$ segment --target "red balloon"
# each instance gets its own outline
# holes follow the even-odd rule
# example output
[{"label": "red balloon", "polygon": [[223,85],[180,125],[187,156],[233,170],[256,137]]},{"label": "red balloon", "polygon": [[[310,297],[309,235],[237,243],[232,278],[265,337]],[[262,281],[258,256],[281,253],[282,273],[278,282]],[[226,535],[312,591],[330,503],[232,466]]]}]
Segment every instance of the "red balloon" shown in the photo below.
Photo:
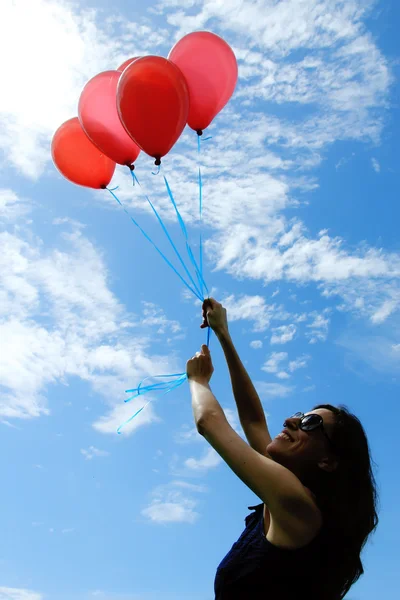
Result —
[{"label": "red balloon", "polygon": [[138,59],[125,69],[120,79],[117,92],[117,105],[120,118],[127,132],[146,153],[156,159],[156,164],[160,164],[161,157],[167,154],[179,138],[186,124],[189,110],[189,95],[185,79],[179,68],[167,59],[156,56],[147,56]]},{"label": "red balloon", "polygon": [[115,163],[102,153],[89,139],[86,135],[80,124],[79,119],[76,117],[65,122],[56,132],[53,137],[51,147],[52,157],[55,165],[62,175],[71,182],[84,186],[97,189],[104,188],[109,184],[113,175],[115,168]]},{"label": "red balloon", "polygon": [[80,96],[78,108],[79,120],[85,132],[92,142],[107,156],[114,161],[122,165],[131,166],[139,155],[140,149],[126,132],[119,118],[116,101],[117,87],[121,75],[119,71],[110,70],[101,73],[92,78],[85,86]]},{"label": "red balloon", "polygon": [[188,124],[191,128],[199,132],[206,128],[227,103],[234,92],[238,76],[238,68],[236,58],[232,49],[222,38],[210,32],[203,31],[191,33],[183,37],[170,51],[168,58],[177,65],[185,76],[189,88],[190,106]]},{"label": "red balloon", "polygon": [[128,59],[121,64],[117,69],[117,70],[121,72],[125,70],[130,64],[134,61],[139,57],[134,57],[129,59]]}]

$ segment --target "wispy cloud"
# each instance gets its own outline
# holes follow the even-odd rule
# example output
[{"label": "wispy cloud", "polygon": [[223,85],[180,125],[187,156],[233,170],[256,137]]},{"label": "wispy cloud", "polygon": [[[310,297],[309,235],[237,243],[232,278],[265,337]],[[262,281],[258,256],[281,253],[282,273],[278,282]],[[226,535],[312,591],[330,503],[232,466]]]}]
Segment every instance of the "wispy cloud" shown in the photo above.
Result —
[{"label": "wispy cloud", "polygon": [[184,463],[185,466],[190,469],[196,471],[204,472],[219,465],[222,461],[221,457],[218,454],[213,448],[207,448],[203,454],[200,458],[195,458],[191,457],[185,460]]},{"label": "wispy cloud", "polygon": [[253,323],[253,327],[254,331],[263,331],[268,328],[272,317],[275,311],[275,306],[271,305],[268,305],[263,297],[258,295],[253,296],[247,295],[236,297],[233,295],[223,298],[223,303],[226,307],[228,311],[230,321],[247,320]]},{"label": "wispy cloud", "polygon": [[196,509],[198,502],[193,497],[186,494],[182,490],[189,492],[194,492],[205,491],[197,486],[181,485],[186,482],[174,481],[169,484],[157,487],[152,493],[152,499],[149,505],[142,510],[141,514],[152,522],[161,524],[182,522],[193,524],[200,516]]},{"label": "wispy cloud", "polygon": [[25,589],[5,587],[0,587],[0,600],[43,600],[44,598],[43,594],[38,593]]},{"label": "wispy cloud", "polygon": [[263,342],[260,340],[254,340],[250,342],[250,347],[253,349],[261,349],[263,345]]},{"label": "wispy cloud", "polygon": [[83,455],[86,460],[91,460],[96,457],[106,457],[110,455],[110,452],[99,449],[94,446],[90,446],[89,448],[80,450],[81,454]]},{"label": "wispy cloud", "polygon": [[271,337],[270,343],[273,345],[276,344],[285,344],[293,340],[297,330],[296,326],[293,324],[281,326],[273,329],[273,334]]},{"label": "wispy cloud", "polygon": [[377,173],[380,173],[381,169],[381,168],[380,164],[376,158],[372,158],[371,161],[372,166],[373,170]]},{"label": "wispy cloud", "polygon": [[287,397],[289,395],[295,390],[293,386],[286,385],[279,383],[270,382],[256,381],[255,386],[262,400],[264,399],[281,398]]},{"label": "wispy cloud", "polygon": [[313,319],[312,322],[307,324],[308,330],[306,334],[309,339],[309,344],[314,344],[319,341],[324,342],[327,338],[330,320],[328,316],[315,312],[311,314]]},{"label": "wispy cloud", "polygon": [[290,377],[282,368],[282,363],[286,362],[288,358],[288,352],[272,352],[262,367],[262,369],[268,373],[275,374],[279,378],[284,379]]},{"label": "wispy cloud", "polygon": [[[142,327],[141,334],[132,335],[131,319],[108,286],[108,271],[100,252],[82,233],[82,229],[66,223],[66,230],[61,229],[59,243],[64,248],[46,251],[41,240],[31,236],[25,240],[21,233],[4,231],[0,233],[0,242],[3,250],[0,256],[0,332],[3,353],[0,368],[0,378],[5,389],[0,408],[0,415],[6,419],[36,417],[49,412],[45,391],[50,384],[67,382],[69,376],[76,376],[87,382],[98,393],[108,401],[113,398],[108,414],[96,419],[95,428],[104,432],[113,431],[135,411],[137,402],[124,405],[121,401],[121,390],[125,389],[127,380],[137,381],[154,372],[169,372],[177,366],[170,356],[151,355],[149,351],[151,327],[160,327],[160,318],[167,325],[165,315],[157,313],[157,324],[154,324],[156,306],[151,307],[152,314],[144,316],[152,321]],[[156,419],[151,405],[125,428],[127,433]],[[25,394],[28,385],[31,394]],[[47,315],[46,319],[40,318],[43,313]]]}]

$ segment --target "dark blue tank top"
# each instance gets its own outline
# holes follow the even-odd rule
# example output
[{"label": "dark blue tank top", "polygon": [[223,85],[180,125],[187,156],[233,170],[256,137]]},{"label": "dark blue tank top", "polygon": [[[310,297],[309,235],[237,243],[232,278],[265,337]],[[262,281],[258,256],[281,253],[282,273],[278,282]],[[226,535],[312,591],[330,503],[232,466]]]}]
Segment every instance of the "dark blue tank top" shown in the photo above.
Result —
[{"label": "dark blue tank top", "polygon": [[307,598],[307,600],[323,600],[324,581],[319,566],[321,559],[321,537],[319,533],[310,544],[297,550],[282,549],[275,546],[266,539],[264,532],[263,504],[248,508],[254,510],[245,520],[246,527],[240,537],[219,565],[215,579],[215,600],[293,600],[297,597]]}]

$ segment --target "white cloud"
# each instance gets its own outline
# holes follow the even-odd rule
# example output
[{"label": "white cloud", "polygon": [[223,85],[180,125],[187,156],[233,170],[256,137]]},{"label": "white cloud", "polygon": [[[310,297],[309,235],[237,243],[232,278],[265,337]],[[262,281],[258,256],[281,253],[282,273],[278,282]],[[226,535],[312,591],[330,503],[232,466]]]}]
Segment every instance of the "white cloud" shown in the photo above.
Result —
[{"label": "white cloud", "polygon": [[380,173],[381,169],[381,167],[377,159],[372,157],[371,162],[373,170],[377,173]]},{"label": "white cloud", "polygon": [[142,324],[146,326],[155,326],[157,329],[157,333],[163,334],[167,331],[172,331],[172,333],[178,333],[181,329],[179,322],[175,321],[169,320],[162,309],[153,303],[147,302],[143,302],[143,317],[141,320]]},{"label": "white cloud", "polygon": [[261,369],[267,372],[275,374],[281,371],[281,363],[287,361],[288,356],[288,352],[272,352],[269,357]]},{"label": "white cloud", "polygon": [[285,385],[278,383],[271,383],[258,381],[254,383],[257,390],[259,394],[262,399],[281,398],[287,397],[289,395],[294,391],[294,387]]},{"label": "white cloud", "polygon": [[85,457],[86,460],[91,460],[95,457],[106,457],[110,455],[111,454],[107,451],[106,451],[99,449],[94,446],[91,446],[87,449],[82,449],[80,450],[81,454]]},{"label": "white cloud", "polygon": [[233,295],[223,298],[223,305],[227,308],[229,321],[245,320],[254,321],[254,331],[263,331],[268,328],[271,319],[275,311],[274,312],[275,307],[272,305],[267,305],[264,298],[258,295],[253,296],[247,295],[236,297]]},{"label": "white cloud", "polygon": [[[222,459],[215,450],[206,443],[203,437],[198,434],[196,428],[190,429],[184,428],[184,435],[182,439],[182,431],[176,440],[177,441],[191,441],[195,439],[202,442],[204,444],[205,448],[202,454],[199,458],[189,457],[184,462],[184,467],[192,471],[202,474],[206,473],[210,469],[217,467],[222,463]],[[231,426],[239,435],[243,435],[236,410],[229,408],[224,408],[223,410],[228,421]],[[195,437],[194,431],[198,435]]]},{"label": "white cloud", "polygon": [[374,312],[371,317],[371,321],[376,324],[382,323],[396,310],[399,305],[399,299],[392,300],[388,300],[383,303],[379,308],[379,309]]},{"label": "white cloud", "polygon": [[204,453],[202,457],[198,459],[191,457],[185,460],[184,464],[188,468],[195,471],[206,471],[219,465],[222,461],[221,457],[218,454],[213,448],[207,448]]},{"label": "white cloud", "polygon": [[41,600],[45,599],[43,595],[26,589],[22,589],[5,587],[0,587],[0,600]]},{"label": "white cloud", "polygon": [[28,202],[22,201],[15,192],[9,189],[0,189],[0,222],[14,222],[27,214],[31,211],[31,207]]},{"label": "white cloud", "polygon": [[193,425],[189,426],[187,425],[183,425],[180,431],[175,434],[174,438],[175,442],[180,443],[185,443],[200,442],[203,440],[202,436],[198,433],[197,429]]},{"label": "white cloud", "polygon": [[270,339],[271,344],[284,344],[292,341],[296,333],[297,329],[293,323],[288,325],[284,325],[273,329],[273,334]]},{"label": "white cloud", "polygon": [[192,524],[198,519],[200,515],[195,509],[198,503],[194,498],[186,495],[181,491],[182,489],[193,492],[204,491],[204,490],[193,489],[191,486],[182,486],[182,482],[172,482],[166,485],[157,487],[152,493],[153,497],[149,505],[141,511],[142,515],[154,523],[169,523],[184,522]]},{"label": "white cloud", "polygon": [[325,316],[314,311],[311,315],[313,319],[311,323],[307,324],[308,331],[307,331],[306,335],[309,339],[309,344],[314,344],[320,341],[325,341],[327,338],[330,320]]},{"label": "white cloud", "polygon": [[193,492],[199,493],[203,493],[207,492],[207,487],[203,485],[200,485],[178,480],[179,481],[173,481],[172,484],[173,486],[177,487]]},{"label": "white cloud", "polygon": [[[28,176],[36,177],[42,173],[49,158],[49,140],[55,129],[65,120],[76,114],[79,95],[86,81],[100,71],[115,68],[129,56],[141,55],[151,48],[153,52],[164,39],[163,30],[151,29],[137,18],[133,36],[132,31],[133,23],[116,16],[106,20],[94,10],[78,8],[63,0],[15,0],[2,5],[3,33],[0,40],[0,56],[5,57],[1,65],[4,80],[13,84],[5,86],[0,98],[0,121],[1,125],[0,146],[4,151],[8,161]],[[29,66],[26,60],[26,48],[29,48]],[[8,61],[7,56],[13,56],[13,61]],[[38,26],[32,27],[33,21]]]},{"label": "white cloud", "polygon": [[250,347],[253,349],[258,349],[262,348],[263,344],[264,343],[260,340],[254,340],[250,342]]},{"label": "white cloud", "polygon": [[[154,372],[170,372],[176,369],[175,361],[169,356],[149,355],[150,332],[153,327],[160,327],[160,320],[141,324],[143,334],[132,335],[130,317],[109,288],[107,268],[99,251],[82,233],[81,228],[76,228],[71,232],[62,233],[59,239],[59,248],[45,251],[41,240],[30,237],[28,242],[15,233],[0,232],[0,335],[3,351],[0,366],[0,377],[4,389],[0,403],[0,415],[7,419],[36,417],[49,412],[45,390],[52,384],[67,384],[69,376],[78,377],[92,386],[95,392],[105,398],[110,405],[109,414],[96,419],[95,426],[101,432],[116,431],[117,427],[137,410],[140,401],[124,404],[123,392],[128,381],[136,382]],[[155,412],[150,405],[124,430],[128,433],[140,426],[155,420]],[[167,326],[168,320],[162,314],[163,326]]]},{"label": "white cloud", "polygon": [[307,367],[308,363],[312,356],[308,355],[303,355],[294,360],[289,362],[289,371],[293,373],[295,371],[299,369]]}]

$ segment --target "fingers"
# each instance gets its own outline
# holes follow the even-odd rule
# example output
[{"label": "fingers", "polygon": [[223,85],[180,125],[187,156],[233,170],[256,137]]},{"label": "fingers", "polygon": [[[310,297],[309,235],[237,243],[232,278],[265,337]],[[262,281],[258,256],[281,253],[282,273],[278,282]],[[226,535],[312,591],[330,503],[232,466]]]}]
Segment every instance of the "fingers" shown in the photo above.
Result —
[{"label": "fingers", "polygon": [[201,348],[202,353],[206,356],[210,356],[210,351],[207,345],[203,344]]}]

